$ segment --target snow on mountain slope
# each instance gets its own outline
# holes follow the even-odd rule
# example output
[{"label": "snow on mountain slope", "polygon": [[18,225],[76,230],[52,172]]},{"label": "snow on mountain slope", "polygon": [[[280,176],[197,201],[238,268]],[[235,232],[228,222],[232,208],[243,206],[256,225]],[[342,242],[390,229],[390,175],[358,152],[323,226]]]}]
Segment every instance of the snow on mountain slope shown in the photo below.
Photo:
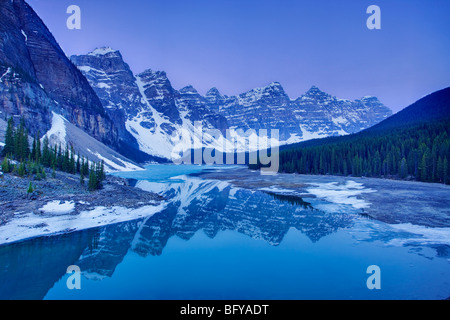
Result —
[{"label": "snow on mountain slope", "polygon": [[[240,95],[231,97],[222,95],[217,88],[210,89],[205,96],[200,95],[191,85],[179,90],[174,89],[166,73],[162,71],[147,70],[134,76],[119,51],[108,48],[100,48],[86,55],[71,57],[72,61],[86,77],[100,98],[104,106],[113,119],[125,122],[125,128],[137,143],[139,150],[148,154],[172,160],[179,158],[182,152],[190,149],[215,148],[221,152],[229,151],[234,152],[253,151],[269,147],[299,142],[311,139],[350,134],[363,130],[387,118],[393,113],[374,97],[367,97],[354,101],[333,97],[314,86],[302,96],[294,100],[290,99],[279,82],[274,82],[264,87],[254,89]],[[271,136],[272,130],[278,130],[278,136]],[[258,130],[266,130],[269,138],[265,137],[264,132]]]},{"label": "snow on mountain slope", "polygon": [[53,112],[52,127],[44,136],[42,141],[46,135],[51,146],[60,145],[63,150],[66,146],[73,147],[81,156],[86,158],[92,162],[99,162],[103,160],[105,163],[105,168],[107,172],[120,171],[142,170],[142,168],[92,137],[82,130],[69,122],[65,118],[58,114]]}]

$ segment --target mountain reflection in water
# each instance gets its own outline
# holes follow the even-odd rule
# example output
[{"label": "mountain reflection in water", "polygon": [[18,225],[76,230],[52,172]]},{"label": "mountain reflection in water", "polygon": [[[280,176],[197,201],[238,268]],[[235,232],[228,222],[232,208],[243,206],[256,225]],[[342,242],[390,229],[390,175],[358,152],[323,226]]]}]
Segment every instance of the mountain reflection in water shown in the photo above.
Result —
[{"label": "mountain reflection in water", "polygon": [[329,213],[314,209],[311,204],[298,197],[281,195],[244,189],[237,189],[224,182],[190,179],[183,183],[162,184],[145,181],[137,181],[137,187],[158,191],[168,198],[170,202],[166,209],[148,218],[64,235],[35,239],[6,246],[0,247],[0,299],[42,299],[55,282],[65,275],[67,266],[76,265],[80,267],[85,277],[99,280],[112,275],[130,249],[141,256],[161,256],[169,239],[175,236],[189,241],[201,229],[208,237],[213,238],[221,231],[231,230],[255,239],[266,241],[273,246],[278,246],[290,229],[294,228],[304,233],[313,243],[341,228],[345,228],[351,225],[354,215]]}]

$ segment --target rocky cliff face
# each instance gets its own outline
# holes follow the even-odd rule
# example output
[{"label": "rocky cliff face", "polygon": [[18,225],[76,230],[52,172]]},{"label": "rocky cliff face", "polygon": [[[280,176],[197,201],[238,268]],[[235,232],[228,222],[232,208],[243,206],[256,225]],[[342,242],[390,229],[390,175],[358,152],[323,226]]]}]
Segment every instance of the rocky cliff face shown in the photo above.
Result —
[{"label": "rocky cliff face", "polygon": [[174,89],[165,72],[148,70],[134,76],[118,51],[108,48],[101,48],[82,56],[72,56],[71,60],[87,78],[101,100],[107,111],[114,118],[126,124],[127,132],[137,140],[140,150],[154,156],[171,158],[171,154],[177,143],[177,139],[172,139],[182,134],[183,129],[187,132],[193,132],[194,124],[199,121],[205,129],[219,129],[223,134],[228,127],[226,118],[208,109],[208,101],[192,87],[187,87],[180,90]]},{"label": "rocky cliff face", "polygon": [[124,114],[135,115],[137,111],[146,105],[141,101],[142,97],[140,94],[139,89],[135,83],[136,80],[128,65],[122,59],[120,52],[107,48],[100,48],[87,55],[72,56],[71,60],[82,72],[86,77],[100,99],[107,112],[113,113],[119,111]]},{"label": "rocky cliff face", "polygon": [[106,113],[116,126],[118,131],[119,146],[118,151],[136,161],[143,162],[152,159],[139,150],[139,146],[136,139],[132,135],[126,128],[125,124],[129,118],[136,116],[146,105],[136,83],[136,79],[128,66],[123,60],[120,52],[109,48],[100,48],[87,55],[72,56],[71,60],[79,69],[87,79],[103,105]]},{"label": "rocky cliff face", "polygon": [[257,88],[237,96],[228,97],[220,95],[217,89],[210,90],[207,95],[209,109],[218,110],[219,114],[223,115],[227,118],[229,126],[234,129],[241,129],[245,131],[251,129],[255,130],[266,129],[278,129],[280,132],[280,139],[284,141],[288,140],[292,134],[300,131],[299,123],[295,120],[290,105],[290,99],[279,82],[274,82],[263,88]]},{"label": "rocky cliff face", "polygon": [[197,90],[191,86],[187,86],[179,91],[179,95],[177,100],[177,104],[180,111],[181,112],[186,114],[186,119],[188,119],[192,122],[204,122],[207,127],[211,129],[219,129],[224,135],[227,128],[228,130],[228,121],[226,117],[220,114],[209,108],[207,100],[197,92]]},{"label": "rocky cliff face", "polygon": [[165,72],[159,71],[153,71],[149,69],[138,75],[139,86],[144,99],[149,106],[150,104],[152,108],[171,123],[175,125],[181,125],[182,121],[181,116],[176,104],[176,100],[179,96],[179,94],[172,86]]},{"label": "rocky cliff face", "polygon": [[5,117],[10,115],[24,117],[27,125],[33,133],[40,129],[41,135],[51,127],[52,111],[59,114],[100,141],[115,148],[119,147],[119,133],[113,122],[106,113],[100,100],[83,75],[66,56],[42,21],[28,4],[22,0],[0,0],[0,110]]},{"label": "rocky cliff face", "polygon": [[392,111],[381,103],[376,97],[365,97],[359,100],[354,101],[343,99],[339,99],[328,94],[313,86],[310,90],[300,97],[292,102],[292,111],[297,121],[301,124],[304,131],[312,135],[319,135],[330,136],[350,134],[355,133],[372,126],[392,115]]}]

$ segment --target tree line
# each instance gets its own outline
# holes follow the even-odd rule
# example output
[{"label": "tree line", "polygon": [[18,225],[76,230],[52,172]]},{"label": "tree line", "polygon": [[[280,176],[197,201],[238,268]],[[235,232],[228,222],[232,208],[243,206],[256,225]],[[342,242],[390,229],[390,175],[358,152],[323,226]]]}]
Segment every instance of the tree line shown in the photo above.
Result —
[{"label": "tree line", "polygon": [[65,150],[62,149],[61,144],[51,147],[47,136],[45,135],[41,143],[39,131],[34,137],[30,148],[29,133],[22,118],[17,128],[15,126],[14,119],[11,117],[8,121],[5,136],[5,145],[2,150],[1,154],[4,158],[2,164],[2,171],[6,173],[14,173],[21,177],[28,176],[32,176],[37,180],[46,179],[46,168],[51,169],[54,177],[56,171],[80,175],[80,183],[85,186],[85,179],[88,179],[87,187],[89,191],[93,191],[101,189],[106,176],[105,172],[104,161],[98,162],[91,162],[86,158],[75,152],[73,148],[66,145]]},{"label": "tree line", "polygon": [[[339,142],[310,145],[281,151],[279,155],[280,163],[279,172],[321,175],[332,175],[378,177],[403,179],[450,184],[450,173],[449,169],[450,153],[450,125],[448,121],[426,124],[410,128],[393,130],[383,134],[362,134],[346,138]],[[256,170],[262,166],[258,164],[250,167]]]}]

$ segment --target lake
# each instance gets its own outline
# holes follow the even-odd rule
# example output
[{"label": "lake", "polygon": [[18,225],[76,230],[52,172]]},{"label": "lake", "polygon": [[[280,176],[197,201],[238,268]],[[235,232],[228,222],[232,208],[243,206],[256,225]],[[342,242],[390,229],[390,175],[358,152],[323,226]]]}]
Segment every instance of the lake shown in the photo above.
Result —
[{"label": "lake", "polygon": [[[248,299],[287,300],[310,299],[444,299],[450,297],[450,252],[448,228],[426,228],[427,237],[417,235],[414,224],[400,227],[368,218],[360,212],[364,205],[356,195],[360,192],[371,192],[350,179],[346,185],[326,185],[327,198],[301,197],[287,191],[274,188],[243,188],[232,185],[226,181],[208,180],[197,175],[205,170],[233,170],[232,168],[164,165],[151,165],[144,171],[121,173],[117,175],[130,179],[136,187],[162,194],[168,201],[165,209],[142,219],[67,234],[24,241],[0,247],[0,299],[188,299]],[[81,290],[67,289],[67,267],[77,265],[81,271]],[[368,289],[369,266],[379,266],[379,289]],[[309,189],[312,195],[320,194],[322,189],[317,187]]]}]

